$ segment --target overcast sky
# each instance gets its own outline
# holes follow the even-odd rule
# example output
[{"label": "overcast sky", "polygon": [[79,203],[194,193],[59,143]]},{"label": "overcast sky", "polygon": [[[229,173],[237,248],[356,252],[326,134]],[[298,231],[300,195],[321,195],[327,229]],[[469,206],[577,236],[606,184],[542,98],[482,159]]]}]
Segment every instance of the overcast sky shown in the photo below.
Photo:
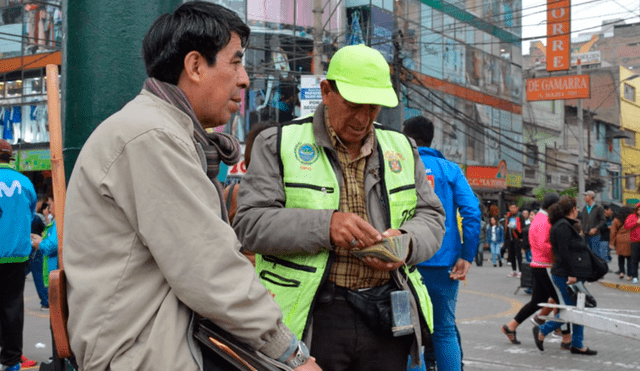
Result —
[{"label": "overcast sky", "polygon": [[[572,22],[571,26],[572,34],[572,39],[576,38],[579,34],[598,30],[603,21],[614,19],[625,19],[626,23],[635,23],[640,22],[640,0],[571,0]],[[546,35],[546,0],[522,0],[523,5],[522,36],[524,39]],[[522,50],[523,54],[529,54],[529,40],[523,41]],[[546,38],[541,41],[546,45]]]}]

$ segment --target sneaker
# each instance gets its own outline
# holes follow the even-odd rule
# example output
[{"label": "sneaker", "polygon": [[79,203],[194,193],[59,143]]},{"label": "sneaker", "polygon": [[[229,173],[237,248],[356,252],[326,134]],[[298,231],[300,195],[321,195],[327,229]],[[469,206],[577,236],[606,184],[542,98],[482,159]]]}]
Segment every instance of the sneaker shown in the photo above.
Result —
[{"label": "sneaker", "polygon": [[32,367],[37,365],[37,362],[29,359],[23,355],[21,357],[21,367],[23,368],[27,368]]},{"label": "sneaker", "polygon": [[545,320],[539,318],[538,315],[534,315],[534,316],[530,318],[530,320],[535,326],[539,326],[544,324],[545,322]]},{"label": "sneaker", "polygon": [[514,271],[511,272],[506,276],[511,277],[516,277],[517,275],[518,274]]},{"label": "sneaker", "polygon": [[638,283],[638,278],[636,277],[634,277],[631,282],[635,284]]},{"label": "sneaker", "polygon": [[521,278],[521,272],[518,272],[517,275],[518,278]]},{"label": "sneaker", "polygon": [[7,371],[18,371],[22,368],[21,367],[19,363],[9,367],[6,367],[2,370]]}]

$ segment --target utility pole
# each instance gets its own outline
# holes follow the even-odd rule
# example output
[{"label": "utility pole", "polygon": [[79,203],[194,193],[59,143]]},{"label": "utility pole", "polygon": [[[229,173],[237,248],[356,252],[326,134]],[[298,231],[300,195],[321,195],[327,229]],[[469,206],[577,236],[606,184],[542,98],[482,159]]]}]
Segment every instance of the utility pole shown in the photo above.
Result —
[{"label": "utility pole", "polygon": [[[141,56],[142,40],[148,29],[158,16],[172,11],[182,4],[182,0],[161,0],[146,2],[144,6],[132,6],[132,1],[126,0],[96,1],[92,0],[63,1],[63,56],[62,67],[63,85],[62,89],[63,101],[63,151],[65,172],[68,180],[81,148],[91,133],[102,121],[122,107],[139,93],[146,76]],[[96,24],[105,25],[105,27],[89,27]]]},{"label": "utility pole", "polygon": [[394,30],[392,36],[393,40],[392,41],[394,53],[393,56],[393,68],[394,72],[393,77],[393,82],[396,94],[398,98],[398,105],[393,110],[395,114],[391,115],[392,119],[389,126],[397,130],[402,130],[402,124],[404,121],[404,110],[402,98],[402,85],[400,75],[400,71],[402,67],[402,60],[400,55],[403,42],[403,34],[398,25],[397,9],[394,13]]},{"label": "utility pole", "polygon": [[[584,143],[583,116],[582,99],[578,99],[577,113],[578,127],[578,139],[579,145],[578,152],[578,195],[577,200],[578,209],[581,210],[584,205],[584,199],[583,195],[585,191],[584,166]],[[577,74],[581,75],[582,71],[581,62],[578,58],[577,65]]]},{"label": "utility pole", "polygon": [[322,21],[323,7],[323,0],[314,0],[314,6],[313,10],[314,16],[314,33],[313,56],[313,70],[315,75],[323,75],[322,63],[323,47],[323,25]]}]

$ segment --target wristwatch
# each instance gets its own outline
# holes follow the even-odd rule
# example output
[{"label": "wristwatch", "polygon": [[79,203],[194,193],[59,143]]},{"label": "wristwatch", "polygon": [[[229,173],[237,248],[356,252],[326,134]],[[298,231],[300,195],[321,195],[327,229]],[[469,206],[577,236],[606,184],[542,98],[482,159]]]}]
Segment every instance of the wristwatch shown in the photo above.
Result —
[{"label": "wristwatch", "polygon": [[298,341],[298,346],[294,355],[292,358],[284,362],[288,366],[294,369],[302,365],[307,362],[310,357],[310,353],[308,349],[302,341]]}]

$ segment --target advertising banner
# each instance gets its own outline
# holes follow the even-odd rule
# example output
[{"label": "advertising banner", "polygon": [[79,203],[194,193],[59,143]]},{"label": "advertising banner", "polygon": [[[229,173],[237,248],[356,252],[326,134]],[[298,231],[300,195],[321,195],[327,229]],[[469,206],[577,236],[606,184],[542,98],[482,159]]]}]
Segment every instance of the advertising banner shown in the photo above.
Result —
[{"label": "advertising banner", "polygon": [[300,110],[301,117],[307,116],[314,113],[316,108],[322,100],[320,86],[320,82],[326,78],[325,76],[305,75],[301,75],[300,100],[301,105]]},{"label": "advertising banner", "polygon": [[470,186],[474,189],[496,190],[505,189],[507,188],[507,166],[505,161],[501,161],[497,167],[485,166],[467,166],[466,177]]},{"label": "advertising banner", "polygon": [[526,80],[526,91],[527,101],[556,100],[590,98],[590,75],[573,75],[569,76],[564,76],[543,78],[529,79]]},{"label": "advertising banner", "polygon": [[570,0],[547,0],[547,50],[546,54],[547,60],[547,71],[570,70],[570,19]]}]

